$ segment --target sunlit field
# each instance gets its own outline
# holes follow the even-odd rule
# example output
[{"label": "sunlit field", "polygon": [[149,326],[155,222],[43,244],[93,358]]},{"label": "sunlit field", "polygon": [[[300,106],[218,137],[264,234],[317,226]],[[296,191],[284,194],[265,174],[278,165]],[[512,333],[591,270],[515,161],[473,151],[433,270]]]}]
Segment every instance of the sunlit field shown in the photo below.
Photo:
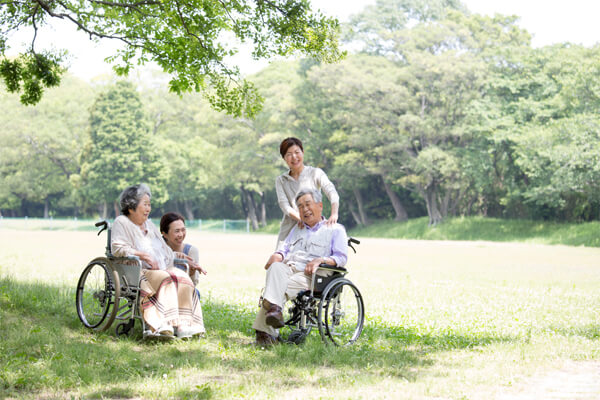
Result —
[{"label": "sunlit field", "polygon": [[230,234],[189,231],[187,241],[200,247],[201,260],[210,273],[200,283],[208,338],[190,342],[150,343],[140,340],[138,327],[134,338],[117,339],[112,329],[103,335],[84,330],[75,311],[75,284],[86,262],[103,254],[106,240],[105,232],[99,237],[92,231],[0,230],[0,398],[200,398],[323,398],[490,399],[519,394],[530,375],[553,370],[574,361],[600,360],[600,248],[593,248],[505,243],[395,240],[363,238],[357,254],[350,257],[350,279],[360,288],[366,304],[366,327],[360,339],[353,347],[339,348],[324,345],[315,331],[303,346],[281,345],[266,350],[251,345],[255,335],[250,327],[256,311],[258,295],[264,279],[263,263],[274,249],[275,236],[263,234]]}]

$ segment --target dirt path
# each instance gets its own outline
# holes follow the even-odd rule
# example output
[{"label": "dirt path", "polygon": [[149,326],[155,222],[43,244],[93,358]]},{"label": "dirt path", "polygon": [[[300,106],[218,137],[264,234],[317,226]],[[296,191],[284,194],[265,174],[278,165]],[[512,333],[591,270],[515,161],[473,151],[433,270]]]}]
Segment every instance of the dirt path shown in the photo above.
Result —
[{"label": "dirt path", "polygon": [[498,394],[494,400],[596,400],[600,399],[600,362],[570,362],[563,365],[560,369],[535,375]]}]

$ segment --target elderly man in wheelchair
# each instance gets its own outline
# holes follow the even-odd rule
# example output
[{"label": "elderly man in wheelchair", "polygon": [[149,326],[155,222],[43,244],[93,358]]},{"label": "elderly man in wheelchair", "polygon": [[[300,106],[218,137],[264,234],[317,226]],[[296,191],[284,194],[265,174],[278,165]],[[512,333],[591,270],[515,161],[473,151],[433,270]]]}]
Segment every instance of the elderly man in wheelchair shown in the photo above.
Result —
[{"label": "elderly man in wheelchair", "polygon": [[[323,206],[321,194],[313,190],[300,190],[295,199],[303,226],[296,226],[290,233],[283,244],[269,259],[266,264],[266,285],[262,296],[261,307],[252,328],[256,330],[256,344],[260,346],[270,346],[279,340],[278,329],[285,326],[283,307],[286,300],[302,295],[304,300],[309,296],[308,307],[300,307],[301,299],[295,302],[295,312],[288,321],[288,325],[294,325],[300,329],[309,330],[313,326],[318,326],[320,331],[327,328],[321,311],[316,315],[314,305],[311,309],[310,303],[318,293],[315,292],[315,280],[317,276],[331,283],[327,277],[338,278],[333,286],[337,287],[327,301],[327,311],[332,315],[337,313],[336,322],[330,324],[331,329],[340,323],[341,310],[334,305],[335,302],[339,303],[339,296],[349,289],[354,297],[358,294],[359,302],[353,301],[359,309],[357,319],[353,324],[353,334],[350,340],[352,343],[360,334],[364,317],[362,299],[359,292],[350,282],[342,278],[347,260],[348,250],[348,241],[345,229],[341,224],[327,225],[322,215]],[[320,310],[325,299],[320,299]],[[300,313],[306,313],[301,320]]]}]

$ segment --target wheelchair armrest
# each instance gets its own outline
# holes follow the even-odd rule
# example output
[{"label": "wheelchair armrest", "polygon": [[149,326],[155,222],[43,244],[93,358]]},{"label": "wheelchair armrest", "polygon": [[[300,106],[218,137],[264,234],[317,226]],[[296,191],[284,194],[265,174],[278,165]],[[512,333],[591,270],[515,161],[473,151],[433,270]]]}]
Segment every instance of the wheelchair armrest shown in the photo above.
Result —
[{"label": "wheelchair armrest", "polygon": [[139,257],[134,255],[130,256],[122,257],[118,257],[113,255],[109,255],[108,257],[110,260],[119,262],[120,261],[140,261],[140,259]]},{"label": "wheelchair armrest", "polygon": [[344,267],[334,266],[324,263],[323,263],[319,265],[319,269],[322,270],[327,270],[337,272],[347,272],[347,269]]},{"label": "wheelchair armrest", "polygon": [[173,260],[173,264],[177,267],[177,265],[181,265],[185,266],[185,272],[188,273],[189,273],[189,264],[187,260],[185,259],[178,258],[174,258]]}]

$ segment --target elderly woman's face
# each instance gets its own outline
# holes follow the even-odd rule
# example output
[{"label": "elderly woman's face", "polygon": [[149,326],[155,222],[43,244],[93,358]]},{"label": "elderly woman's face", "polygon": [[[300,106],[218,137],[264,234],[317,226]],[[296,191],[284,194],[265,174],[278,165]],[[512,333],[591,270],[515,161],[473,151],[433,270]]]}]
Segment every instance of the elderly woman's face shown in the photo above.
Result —
[{"label": "elderly woman's face", "polygon": [[181,220],[176,220],[170,223],[168,232],[165,234],[163,234],[167,241],[167,244],[175,250],[177,250],[181,247],[186,236],[186,228],[184,222]]},{"label": "elderly woman's face", "polygon": [[283,158],[291,170],[295,170],[303,166],[303,151],[298,145],[294,145],[289,147]]},{"label": "elderly woman's face", "polygon": [[138,204],[135,210],[130,210],[129,216],[132,221],[137,224],[142,224],[147,220],[151,210],[151,206],[150,199],[148,195],[143,195]]}]

